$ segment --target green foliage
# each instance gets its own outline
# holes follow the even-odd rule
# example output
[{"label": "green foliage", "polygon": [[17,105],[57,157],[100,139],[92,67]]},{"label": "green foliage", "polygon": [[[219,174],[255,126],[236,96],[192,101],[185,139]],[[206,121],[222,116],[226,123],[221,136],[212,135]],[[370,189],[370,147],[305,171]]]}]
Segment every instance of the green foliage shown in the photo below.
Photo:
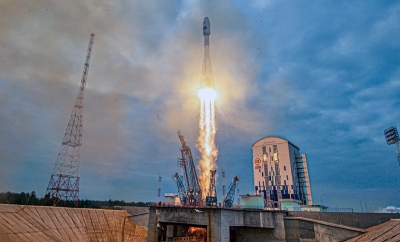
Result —
[{"label": "green foliage", "polygon": [[6,204],[10,204],[29,205],[40,205],[41,201],[41,199],[38,199],[34,190],[30,193],[26,193],[22,192],[18,194],[18,193],[5,192],[1,193],[0,194],[0,203]]},{"label": "green foliage", "polygon": [[[20,192],[22,193],[14,193],[7,191],[9,192],[0,192],[0,204],[8,204],[29,205],[52,206],[52,199],[49,199],[49,197],[37,198],[35,190],[30,193]],[[101,208],[120,209],[121,206],[145,206],[151,203],[147,203],[139,202],[137,203],[133,202],[126,202],[123,200],[114,200],[103,201],[91,200],[85,199],[87,200],[79,200],[78,207],[83,208]],[[74,207],[74,203],[71,201],[67,201],[65,202],[60,202],[58,206],[67,207]]]}]

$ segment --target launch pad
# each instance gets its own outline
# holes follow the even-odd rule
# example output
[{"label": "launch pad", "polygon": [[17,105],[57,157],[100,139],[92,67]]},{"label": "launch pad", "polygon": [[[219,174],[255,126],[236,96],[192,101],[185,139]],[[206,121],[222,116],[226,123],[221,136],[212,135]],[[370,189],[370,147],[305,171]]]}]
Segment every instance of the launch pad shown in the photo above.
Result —
[{"label": "launch pad", "polygon": [[[266,239],[273,241],[285,241],[285,237],[284,218],[285,212],[281,211],[248,210],[238,209],[231,209],[216,207],[176,207],[155,205],[150,207],[148,234],[148,242],[165,241],[223,241],[227,242],[233,239],[236,241],[245,241],[250,235],[252,239],[260,238],[262,242]],[[191,227],[195,232],[197,228],[206,233],[202,235],[198,233],[187,233]]]}]

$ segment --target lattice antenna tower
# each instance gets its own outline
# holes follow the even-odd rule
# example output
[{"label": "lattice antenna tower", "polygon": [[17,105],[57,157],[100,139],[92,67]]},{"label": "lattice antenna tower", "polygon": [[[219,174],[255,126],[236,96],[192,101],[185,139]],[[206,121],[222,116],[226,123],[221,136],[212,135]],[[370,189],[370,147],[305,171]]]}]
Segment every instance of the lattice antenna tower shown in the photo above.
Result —
[{"label": "lattice antenna tower", "polygon": [[71,201],[73,202],[75,207],[78,207],[79,191],[79,182],[80,176],[79,172],[80,164],[80,150],[82,142],[83,112],[84,96],[91,56],[95,35],[91,33],[90,38],[79,91],[66,130],[57,158],[46,192],[46,196],[48,199],[52,199],[53,206],[57,206],[61,201],[65,203]]}]

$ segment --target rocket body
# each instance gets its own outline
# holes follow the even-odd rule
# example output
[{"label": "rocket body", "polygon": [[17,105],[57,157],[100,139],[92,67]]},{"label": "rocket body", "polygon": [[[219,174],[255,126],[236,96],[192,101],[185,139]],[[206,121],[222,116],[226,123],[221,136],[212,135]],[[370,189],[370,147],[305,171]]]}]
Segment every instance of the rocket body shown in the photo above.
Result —
[{"label": "rocket body", "polygon": [[212,88],[214,88],[214,82],[211,63],[209,51],[209,37],[211,33],[210,28],[210,22],[208,17],[205,17],[203,22],[203,26],[204,46],[204,55],[202,71],[201,84],[201,88],[207,87]]}]

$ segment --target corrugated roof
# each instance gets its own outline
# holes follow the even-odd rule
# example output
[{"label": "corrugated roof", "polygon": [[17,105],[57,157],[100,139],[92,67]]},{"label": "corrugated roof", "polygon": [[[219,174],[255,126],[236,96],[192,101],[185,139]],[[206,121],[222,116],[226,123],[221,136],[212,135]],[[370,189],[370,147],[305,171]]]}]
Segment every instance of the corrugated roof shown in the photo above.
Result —
[{"label": "corrugated roof", "polygon": [[360,242],[381,241],[396,242],[400,241],[400,219],[393,219],[389,221],[376,226],[371,227],[367,229],[366,228],[366,233],[346,241],[351,242]]},{"label": "corrugated roof", "polygon": [[61,241],[147,241],[147,231],[133,222],[128,217],[130,214],[123,210],[112,210],[94,209],[72,208],[37,206],[26,206],[18,205],[0,204],[0,241]]}]

